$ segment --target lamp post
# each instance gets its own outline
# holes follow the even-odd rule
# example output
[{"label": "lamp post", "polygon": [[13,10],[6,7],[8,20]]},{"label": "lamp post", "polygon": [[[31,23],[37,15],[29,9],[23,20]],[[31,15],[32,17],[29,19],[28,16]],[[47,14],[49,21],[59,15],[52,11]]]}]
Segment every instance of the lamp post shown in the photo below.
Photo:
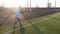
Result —
[{"label": "lamp post", "polygon": [[28,4],[28,0],[27,1],[27,12],[28,10],[28,6],[29,8]]},{"label": "lamp post", "polygon": [[56,7],[56,0],[55,1],[55,9]]},{"label": "lamp post", "polygon": [[49,2],[49,0],[48,0],[48,4]]},{"label": "lamp post", "polygon": [[28,7],[28,0],[27,1],[27,9]]},{"label": "lamp post", "polygon": [[[31,12],[31,0],[30,1],[30,14]],[[29,6],[28,5],[28,0],[27,1],[27,10]]]},{"label": "lamp post", "polygon": [[48,9],[49,7],[49,0],[48,1]]},{"label": "lamp post", "polygon": [[31,0],[30,1],[30,15],[31,13]]}]

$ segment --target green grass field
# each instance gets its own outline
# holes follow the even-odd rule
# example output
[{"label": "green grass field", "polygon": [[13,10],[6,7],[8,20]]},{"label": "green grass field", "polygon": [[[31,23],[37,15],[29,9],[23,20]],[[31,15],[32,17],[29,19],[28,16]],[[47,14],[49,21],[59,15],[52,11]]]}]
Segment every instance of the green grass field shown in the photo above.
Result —
[{"label": "green grass field", "polygon": [[[23,21],[24,29],[20,30],[18,30],[14,33],[17,34],[60,34],[60,12],[58,13],[56,13],[45,16],[33,18],[28,20],[25,20]],[[6,26],[2,26],[1,33],[7,32],[11,30],[13,30],[13,25],[4,25]],[[16,28],[19,28],[19,23],[17,23]],[[11,32],[7,34],[12,34],[14,32]],[[28,26],[26,26],[27,24]],[[31,25],[29,25],[29,24],[30,24]]]}]

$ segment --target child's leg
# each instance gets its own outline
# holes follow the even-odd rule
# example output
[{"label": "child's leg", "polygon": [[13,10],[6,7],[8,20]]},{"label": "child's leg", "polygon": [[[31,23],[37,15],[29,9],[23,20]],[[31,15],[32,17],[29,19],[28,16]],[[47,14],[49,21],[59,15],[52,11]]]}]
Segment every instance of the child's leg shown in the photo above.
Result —
[{"label": "child's leg", "polygon": [[16,19],[13,25],[13,34],[15,34],[16,23],[19,21]]},{"label": "child's leg", "polygon": [[20,25],[20,29],[23,29],[24,28],[23,25],[22,21],[20,20],[19,19]]}]

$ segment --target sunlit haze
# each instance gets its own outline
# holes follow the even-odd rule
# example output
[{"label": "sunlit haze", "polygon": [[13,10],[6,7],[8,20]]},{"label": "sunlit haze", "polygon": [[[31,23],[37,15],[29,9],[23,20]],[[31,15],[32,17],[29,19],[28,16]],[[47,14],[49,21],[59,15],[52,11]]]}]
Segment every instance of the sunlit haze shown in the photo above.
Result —
[{"label": "sunlit haze", "polygon": [[[23,7],[27,7],[27,0],[0,0],[0,6],[4,5],[6,7],[17,7],[19,6]],[[47,7],[48,0],[31,0],[31,4],[32,7],[36,7],[37,4],[39,7]],[[55,0],[50,0],[52,7],[55,7]],[[56,6],[58,7],[60,6],[60,2],[59,4],[60,0],[56,0],[57,4],[56,2]],[[30,0],[28,0],[28,8],[30,5],[30,1],[29,3]]]}]

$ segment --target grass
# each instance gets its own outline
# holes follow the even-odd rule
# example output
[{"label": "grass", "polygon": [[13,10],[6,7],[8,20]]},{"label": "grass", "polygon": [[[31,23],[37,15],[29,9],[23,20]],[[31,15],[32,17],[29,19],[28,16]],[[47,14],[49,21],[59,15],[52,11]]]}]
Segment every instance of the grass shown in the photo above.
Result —
[{"label": "grass", "polygon": [[2,16],[6,14],[5,12],[0,12],[0,16]]},{"label": "grass", "polygon": [[[60,18],[60,12],[58,13],[56,13],[45,16],[33,18],[28,20],[23,21],[23,25],[25,26],[29,24],[32,24],[28,21],[33,21],[33,23],[38,22],[39,23],[37,23],[25,28],[23,29],[25,30],[18,30],[14,33],[17,34],[60,34],[60,20],[59,22]],[[13,25],[9,25],[9,26],[6,25],[2,27],[2,33],[5,32],[6,32],[13,29]],[[16,28],[19,28],[19,24],[18,22]],[[52,16],[53,16],[55,17],[51,17]],[[11,34],[13,33],[8,33]],[[40,20],[44,20],[42,21]],[[37,21],[39,21],[41,22],[39,22]],[[56,15],[57,16],[55,16],[55,15]],[[49,19],[46,19],[47,18]]]},{"label": "grass", "polygon": [[[39,17],[35,19],[37,20],[33,19],[31,20],[37,22],[40,21],[41,22],[38,23],[33,25],[32,25],[26,28],[25,29],[24,34],[60,34],[60,20],[59,22],[60,18],[59,19],[60,15],[59,17],[60,13],[56,13],[54,14],[48,15],[43,17]],[[20,33],[18,29],[16,32],[16,34],[22,34],[21,31]],[[39,20],[45,19],[45,18],[49,18],[43,21],[41,21]],[[58,15],[54,17],[50,17],[53,16],[56,15]],[[23,31],[22,30],[22,32],[23,32]]]}]

